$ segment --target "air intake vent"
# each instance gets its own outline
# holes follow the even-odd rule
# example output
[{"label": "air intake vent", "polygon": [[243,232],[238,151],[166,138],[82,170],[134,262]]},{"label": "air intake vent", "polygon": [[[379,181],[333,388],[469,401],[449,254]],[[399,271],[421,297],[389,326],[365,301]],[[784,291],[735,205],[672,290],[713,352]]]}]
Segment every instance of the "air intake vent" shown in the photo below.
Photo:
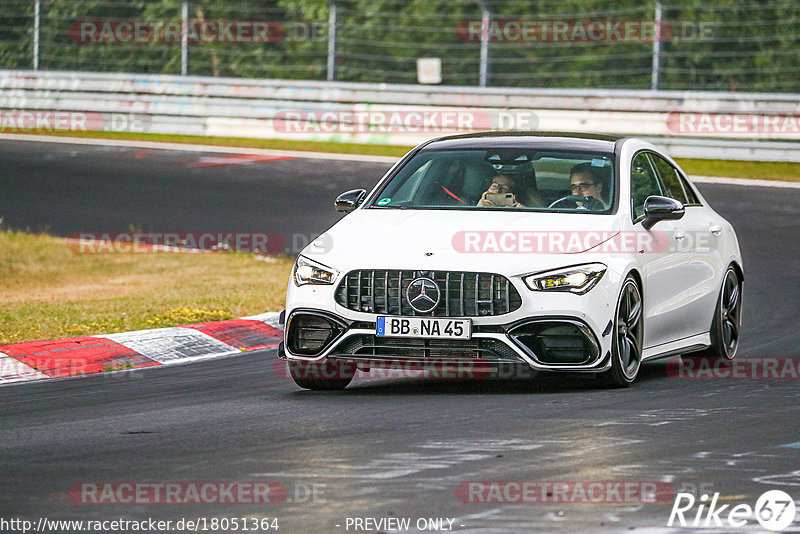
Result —
[{"label": "air intake vent", "polygon": [[516,340],[533,353],[538,361],[549,364],[584,364],[595,360],[600,356],[599,348],[593,336],[587,327],[576,322],[570,321],[535,321],[516,327],[509,332],[512,338]]},{"label": "air intake vent", "polygon": [[428,359],[432,358],[455,359],[484,359],[488,361],[523,362],[525,361],[510,347],[500,340],[492,339],[450,340],[411,339],[389,338],[362,334],[348,337],[333,349],[331,355],[337,357],[353,356],[358,357],[387,357],[401,359]]}]

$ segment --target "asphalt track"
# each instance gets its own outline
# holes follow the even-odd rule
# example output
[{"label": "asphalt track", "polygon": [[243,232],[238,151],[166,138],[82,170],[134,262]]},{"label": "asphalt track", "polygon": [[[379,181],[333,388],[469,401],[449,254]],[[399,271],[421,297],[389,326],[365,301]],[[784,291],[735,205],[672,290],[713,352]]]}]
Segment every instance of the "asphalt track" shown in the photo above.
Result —
[{"label": "asphalt track", "polygon": [[[303,392],[273,369],[274,350],[189,365],[114,373],[96,377],[0,387],[0,518],[99,519],[278,517],[282,532],[377,532],[347,528],[347,518],[392,517],[417,518],[451,518],[456,532],[665,532],[673,500],[632,504],[462,502],[455,490],[466,481],[659,481],[684,490],[721,494],[720,504],[753,504],[764,491],[782,488],[800,504],[800,429],[798,380],[680,379],[668,375],[664,361],[645,364],[633,388],[610,391],[571,377],[500,381],[360,380],[341,393]],[[338,191],[374,184],[388,165],[296,159],[210,167],[194,166],[208,154],[0,141],[0,214],[8,227],[48,230],[53,233],[124,231],[132,224],[149,231],[274,231],[288,236],[319,233],[337,219],[330,202]],[[798,239],[800,190],[704,185],[701,189],[714,207],[734,224],[742,246],[746,272],[744,322],[739,358],[800,357]],[[70,499],[69,487],[86,482],[198,482],[271,481],[287,487],[288,500],[269,504],[80,504]],[[764,532],[752,518],[746,528],[684,529],[688,532]],[[799,517],[788,531],[800,531]]]}]

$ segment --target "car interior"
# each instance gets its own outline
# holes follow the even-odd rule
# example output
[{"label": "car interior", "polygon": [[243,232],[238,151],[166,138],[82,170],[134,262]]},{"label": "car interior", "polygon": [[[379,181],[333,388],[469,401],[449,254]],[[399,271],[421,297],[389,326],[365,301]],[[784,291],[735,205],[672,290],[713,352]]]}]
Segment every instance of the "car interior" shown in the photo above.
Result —
[{"label": "car interior", "polygon": [[598,168],[598,175],[602,177],[604,199],[607,204],[613,193],[612,167],[613,162],[610,156],[581,153],[545,152],[534,152],[528,149],[496,149],[492,150],[471,150],[458,154],[451,152],[441,152],[425,160],[404,179],[399,174],[380,196],[392,199],[392,207],[412,206],[417,207],[475,207],[496,176],[501,175],[511,178],[513,192],[520,203],[526,208],[546,208],[555,201],[570,195],[570,169],[576,165],[588,162]]}]

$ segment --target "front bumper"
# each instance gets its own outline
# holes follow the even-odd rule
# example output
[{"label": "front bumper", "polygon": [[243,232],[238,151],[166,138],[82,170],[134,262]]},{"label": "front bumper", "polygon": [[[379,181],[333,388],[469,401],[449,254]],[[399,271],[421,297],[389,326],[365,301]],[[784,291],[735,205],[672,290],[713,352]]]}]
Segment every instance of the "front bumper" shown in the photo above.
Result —
[{"label": "front bumper", "polygon": [[367,366],[399,361],[409,363],[440,362],[459,363],[468,362],[485,365],[525,364],[538,371],[602,372],[610,368],[610,321],[602,332],[595,332],[590,325],[579,317],[567,316],[538,316],[518,319],[512,322],[487,324],[483,321],[474,323],[471,340],[400,338],[377,336],[375,321],[351,319],[331,312],[312,308],[296,308],[290,312],[286,322],[284,354],[287,359],[302,361],[322,361],[328,358],[354,361]]}]

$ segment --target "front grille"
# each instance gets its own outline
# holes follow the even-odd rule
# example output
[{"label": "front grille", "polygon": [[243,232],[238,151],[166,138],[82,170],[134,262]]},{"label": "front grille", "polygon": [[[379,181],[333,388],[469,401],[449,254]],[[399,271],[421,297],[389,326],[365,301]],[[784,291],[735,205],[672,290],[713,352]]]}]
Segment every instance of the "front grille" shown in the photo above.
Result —
[{"label": "front grille", "polygon": [[349,337],[340,342],[329,355],[335,357],[353,356],[368,357],[368,356],[419,359],[439,358],[444,359],[471,359],[478,358],[490,361],[509,361],[520,362],[524,361],[513,349],[501,341],[495,339],[445,340],[406,338],[389,338],[367,334],[357,334]]},{"label": "front grille", "polygon": [[[357,270],[349,272],[338,286],[335,296],[337,303],[350,310],[371,313],[389,315],[413,315],[447,317],[477,317],[501,315],[517,310],[521,305],[521,296],[507,278],[499,274],[455,271],[370,270]],[[406,292],[411,282],[418,277],[430,278],[436,282],[440,290],[440,302],[431,312],[421,313],[413,309],[407,299]]]}]

